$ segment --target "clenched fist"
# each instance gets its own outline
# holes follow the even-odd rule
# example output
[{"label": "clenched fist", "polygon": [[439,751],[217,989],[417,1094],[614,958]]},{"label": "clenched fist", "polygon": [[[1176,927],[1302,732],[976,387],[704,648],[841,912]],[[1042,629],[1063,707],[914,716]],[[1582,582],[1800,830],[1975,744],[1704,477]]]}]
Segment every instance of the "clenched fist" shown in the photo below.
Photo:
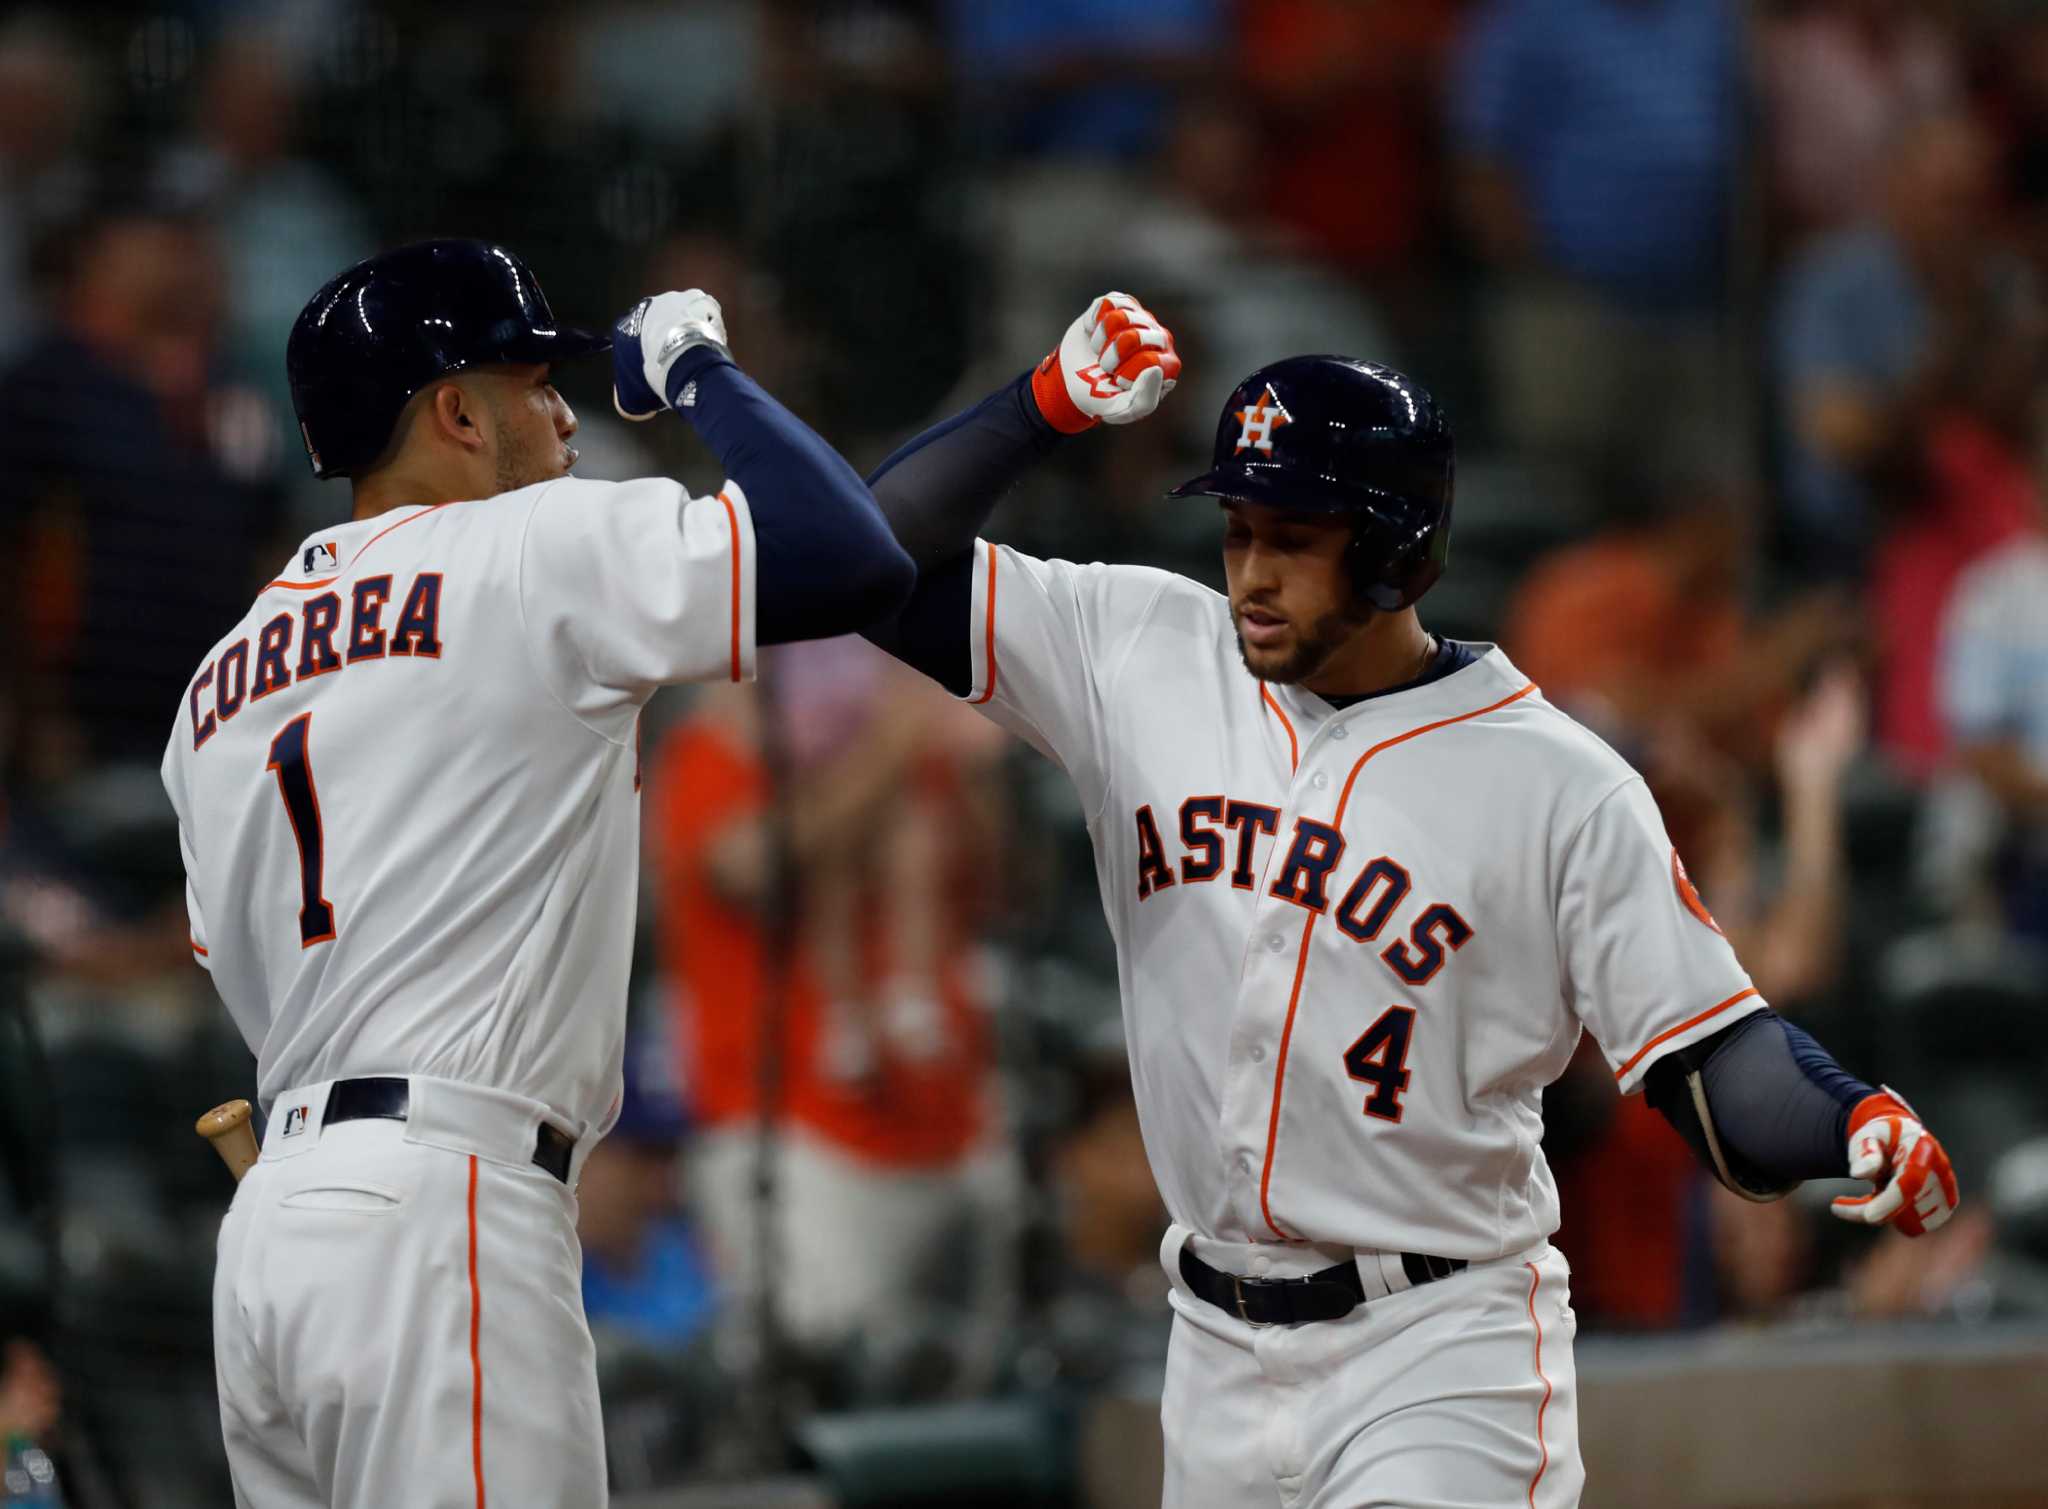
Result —
[{"label": "clenched fist", "polygon": [[1061,433],[1078,433],[1102,422],[1120,426],[1149,416],[1175,384],[1182,366],[1169,331],[1132,296],[1114,291],[1099,298],[1070,326],[1060,342],[1034,370],[1031,386],[1040,414]]},{"label": "clenched fist", "polygon": [[1920,1236],[1939,1228],[1954,1213],[1959,1197],[1957,1181],[1946,1152],[1905,1103],[1887,1091],[1866,1097],[1853,1108],[1849,1125],[1849,1176],[1871,1181],[1876,1187],[1871,1195],[1834,1199],[1833,1212],[1843,1219],[1873,1225],[1888,1224],[1908,1236]]},{"label": "clenched fist", "polygon": [[641,301],[614,325],[614,407],[624,419],[644,421],[674,405],[678,396],[667,391],[670,370],[685,351],[700,346],[712,347],[722,356],[730,357],[719,301],[700,289],[667,292]]}]

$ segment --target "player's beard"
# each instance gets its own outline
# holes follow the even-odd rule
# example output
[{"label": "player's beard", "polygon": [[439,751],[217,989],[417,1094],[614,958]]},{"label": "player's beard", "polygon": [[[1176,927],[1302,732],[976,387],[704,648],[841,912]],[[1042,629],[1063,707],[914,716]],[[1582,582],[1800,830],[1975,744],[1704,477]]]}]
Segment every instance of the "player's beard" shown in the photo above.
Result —
[{"label": "player's beard", "polygon": [[518,431],[501,423],[498,428],[500,443],[496,459],[496,491],[501,493],[519,489],[547,479],[550,475],[540,464],[536,448],[528,444]]},{"label": "player's beard", "polygon": [[545,457],[562,455],[562,443],[552,429],[547,432],[545,446],[534,443],[528,431],[515,422],[508,406],[494,403],[493,409],[498,448],[495,460],[497,493],[504,493],[554,479],[564,474],[561,466],[549,464]]},{"label": "player's beard", "polygon": [[1241,626],[1233,614],[1233,626],[1245,668],[1257,679],[1283,685],[1297,684],[1318,672],[1373,615],[1370,609],[1347,605],[1318,618],[1306,632],[1297,630],[1295,642],[1283,659],[1255,658],[1244,642]]}]

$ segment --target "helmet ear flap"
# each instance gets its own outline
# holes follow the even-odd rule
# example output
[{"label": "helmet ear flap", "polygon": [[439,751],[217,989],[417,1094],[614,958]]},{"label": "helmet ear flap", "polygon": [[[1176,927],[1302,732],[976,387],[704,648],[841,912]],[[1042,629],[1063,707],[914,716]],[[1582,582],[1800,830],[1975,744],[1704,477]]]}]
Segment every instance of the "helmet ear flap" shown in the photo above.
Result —
[{"label": "helmet ear flap", "polygon": [[1396,612],[1413,606],[1442,576],[1447,543],[1445,532],[1435,531],[1398,542],[1389,549],[1379,546],[1372,523],[1363,519],[1354,525],[1351,544],[1347,553],[1355,595],[1379,612]]}]

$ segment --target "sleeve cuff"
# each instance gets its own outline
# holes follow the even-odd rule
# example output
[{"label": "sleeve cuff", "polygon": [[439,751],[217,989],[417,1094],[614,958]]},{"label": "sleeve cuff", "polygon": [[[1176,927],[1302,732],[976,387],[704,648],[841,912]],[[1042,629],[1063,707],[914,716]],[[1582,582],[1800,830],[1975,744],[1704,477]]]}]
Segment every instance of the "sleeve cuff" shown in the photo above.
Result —
[{"label": "sleeve cuff", "polygon": [[739,483],[728,478],[716,498],[725,513],[730,536],[731,556],[728,679],[735,683],[754,681],[757,671],[757,553],[749,503]]},{"label": "sleeve cuff", "polygon": [[1657,1033],[1640,1046],[1614,1070],[1618,1089],[1624,1094],[1636,1093],[1652,1065],[1666,1055],[1722,1030],[1733,1023],[1768,1006],[1755,986],[1750,986],[1724,1000]]},{"label": "sleeve cuff", "polygon": [[988,704],[995,696],[999,678],[996,642],[996,600],[998,585],[998,558],[996,545],[984,540],[977,540],[975,550],[971,604],[968,622],[971,685],[962,700],[973,706]]}]

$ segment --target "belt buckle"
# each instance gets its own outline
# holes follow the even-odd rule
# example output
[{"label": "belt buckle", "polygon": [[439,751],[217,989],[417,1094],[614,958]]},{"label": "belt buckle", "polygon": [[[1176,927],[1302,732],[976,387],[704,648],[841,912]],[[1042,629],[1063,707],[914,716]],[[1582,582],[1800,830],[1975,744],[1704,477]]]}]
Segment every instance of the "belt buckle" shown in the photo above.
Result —
[{"label": "belt buckle", "polygon": [[1244,1290],[1244,1279],[1235,1273],[1228,1275],[1231,1279],[1237,1310],[1243,1323],[1255,1329],[1269,1328],[1274,1323],[1255,1320],[1250,1317],[1246,1309]]}]

